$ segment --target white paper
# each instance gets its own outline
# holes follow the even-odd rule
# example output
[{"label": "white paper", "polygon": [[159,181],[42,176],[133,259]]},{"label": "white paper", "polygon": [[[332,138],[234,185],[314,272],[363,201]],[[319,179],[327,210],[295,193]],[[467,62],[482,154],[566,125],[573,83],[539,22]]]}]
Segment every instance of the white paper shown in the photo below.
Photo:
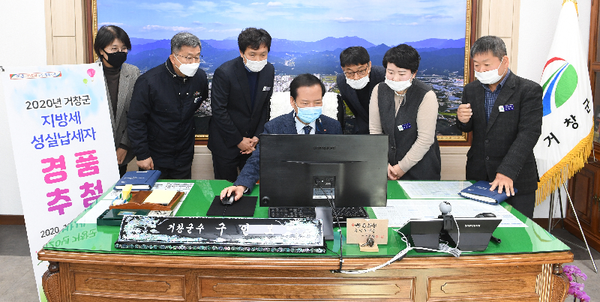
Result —
[{"label": "white paper", "polygon": [[398,183],[411,199],[420,198],[440,198],[449,199],[462,198],[458,193],[463,189],[472,185],[472,183],[468,181],[398,181]]},{"label": "white paper", "polygon": [[107,210],[114,200],[119,197],[120,191],[113,190],[107,194],[103,199],[99,200],[75,223],[90,223],[97,224],[97,218],[106,210]]},{"label": "white paper", "polygon": [[[189,183],[167,182],[157,182],[152,189],[171,190],[184,192],[184,194],[181,198],[181,201],[177,203],[177,204],[169,216],[175,216],[183,203],[187,197],[188,193],[190,192],[193,187],[195,183]],[[161,214],[157,213],[153,216],[163,216],[164,213]],[[160,212],[166,212],[165,210]],[[155,212],[154,210],[150,213]]]},{"label": "white paper", "polygon": [[[407,199],[391,199],[387,201],[387,207],[374,207],[372,208],[378,219],[388,219],[389,223],[389,227],[402,227],[407,224],[410,219],[418,219],[437,218],[441,213],[439,209],[440,200],[426,199],[421,200]],[[475,217],[477,214],[487,212],[494,213],[497,217],[503,219],[498,227],[526,227],[526,225],[519,220],[501,205],[492,205],[468,199],[461,198],[450,202],[452,206],[451,214],[455,217]]]}]

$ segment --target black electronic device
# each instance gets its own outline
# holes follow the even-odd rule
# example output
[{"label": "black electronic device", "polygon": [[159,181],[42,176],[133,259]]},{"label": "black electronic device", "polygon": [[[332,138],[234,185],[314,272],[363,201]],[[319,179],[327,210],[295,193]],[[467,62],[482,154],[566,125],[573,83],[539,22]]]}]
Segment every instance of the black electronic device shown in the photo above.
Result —
[{"label": "black electronic device", "polygon": [[356,206],[361,207],[385,207],[387,203],[387,167],[388,139],[386,135],[305,135],[283,134],[262,134],[260,138],[260,205],[271,207],[288,207],[293,206],[330,207],[328,198],[335,202],[336,207]]},{"label": "black electronic device", "polygon": [[487,212],[482,212],[484,213],[480,213],[475,216],[476,218],[491,217],[495,217],[497,216],[493,213]]},{"label": "black electronic device", "polygon": [[235,200],[235,193],[233,190],[228,198],[226,195],[225,197],[221,199],[221,203],[224,205],[232,205]]},{"label": "black electronic device", "polygon": [[476,215],[475,218],[455,217],[451,216],[452,206],[448,201],[442,201],[439,206],[441,213],[437,219],[410,219],[411,237],[415,246],[423,247],[431,249],[438,249],[440,241],[444,241],[454,243],[455,247],[465,251],[482,251],[486,249],[490,240],[500,243],[499,239],[495,238],[492,234],[502,220],[494,214],[487,212]]},{"label": "black electronic device", "polygon": [[[385,207],[387,203],[387,187],[388,139],[387,135],[325,135],[263,134],[260,138],[260,207],[316,207],[316,217],[322,219],[324,228],[328,228],[337,221],[331,217],[331,202],[336,208],[349,207]],[[325,239],[332,239],[332,230],[324,229]]]},{"label": "black electronic device", "polygon": [[224,201],[228,201],[229,197],[222,198],[221,200],[220,195],[216,195],[213,200],[207,212],[206,216],[215,217],[253,217],[255,210],[256,206],[257,198],[256,196],[243,196],[238,200],[229,204],[222,202]]},{"label": "black electronic device", "polygon": [[[464,251],[482,251],[486,249],[494,231],[501,222],[500,218],[487,217],[475,218],[455,217],[453,220],[453,230],[445,231],[443,226],[444,222],[442,218],[428,219],[410,219],[410,227],[411,237],[415,246],[437,249],[439,248],[440,239],[451,241],[455,244],[459,242],[458,248]],[[460,241],[458,236],[460,230]]]},{"label": "black electronic device", "polygon": [[314,207],[269,207],[269,218],[303,218],[312,219],[316,218],[316,212]]}]

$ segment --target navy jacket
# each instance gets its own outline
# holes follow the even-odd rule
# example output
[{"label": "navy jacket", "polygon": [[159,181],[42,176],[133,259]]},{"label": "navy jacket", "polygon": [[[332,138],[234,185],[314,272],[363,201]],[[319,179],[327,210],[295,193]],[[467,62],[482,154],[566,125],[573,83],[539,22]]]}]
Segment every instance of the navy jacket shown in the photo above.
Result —
[{"label": "navy jacket", "polygon": [[179,167],[191,164],[193,159],[195,135],[194,113],[208,96],[208,83],[206,73],[200,68],[193,77],[181,77],[176,75],[169,59],[165,63],[153,68],[139,77],[135,85],[128,114],[128,134],[134,153],[139,161],[152,157],[155,166],[164,167]]},{"label": "navy jacket", "polygon": [[[337,75],[336,82],[342,98],[355,116],[355,124],[354,133],[359,134],[369,134],[369,107],[363,107],[358,97],[357,91],[347,84],[345,75],[343,73]],[[372,65],[369,83],[362,89],[368,89],[368,98],[367,103],[369,103],[373,88],[379,83],[385,81],[385,67]]]},{"label": "navy jacket", "polygon": [[270,99],[273,92],[274,74],[274,67],[269,62],[258,74],[254,107],[251,103],[250,90],[247,76],[247,72],[241,56],[224,63],[215,71],[212,83],[211,99],[212,113],[209,129],[208,149],[224,158],[235,158],[241,154],[237,145],[242,141],[243,137],[251,138],[262,133],[264,125],[268,119],[270,110]]},{"label": "navy jacket", "polygon": [[[241,185],[247,187],[250,193],[260,176],[260,143],[247,161],[234,184],[236,186]],[[268,122],[264,126],[264,134],[297,134],[296,126],[293,113],[293,111],[287,114],[282,115]],[[342,134],[340,123],[338,121],[323,115],[322,114],[316,122],[317,123],[315,131],[318,134]]]}]

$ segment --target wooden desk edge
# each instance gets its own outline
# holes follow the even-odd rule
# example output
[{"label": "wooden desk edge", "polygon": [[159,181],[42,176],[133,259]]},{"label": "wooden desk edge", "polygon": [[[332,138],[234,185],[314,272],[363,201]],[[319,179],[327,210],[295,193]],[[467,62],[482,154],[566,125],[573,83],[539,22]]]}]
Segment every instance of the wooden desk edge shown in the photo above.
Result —
[{"label": "wooden desk edge", "polygon": [[[38,254],[38,259],[43,261],[88,264],[120,265],[148,267],[149,266],[175,268],[211,268],[215,269],[222,268],[229,268],[233,265],[240,266],[250,269],[279,269],[283,270],[312,268],[335,269],[339,268],[339,259],[332,257],[251,257],[229,256],[179,256],[136,254],[111,254],[58,251],[43,249]],[[392,264],[388,268],[401,268],[406,269],[454,267],[458,265],[466,265],[472,267],[494,265],[522,265],[562,263],[568,263],[573,261],[573,254],[569,250],[559,252],[552,252],[521,254],[479,255],[455,257],[413,257],[405,258]],[[344,258],[344,269],[363,269],[373,267],[385,262],[392,257]]]}]

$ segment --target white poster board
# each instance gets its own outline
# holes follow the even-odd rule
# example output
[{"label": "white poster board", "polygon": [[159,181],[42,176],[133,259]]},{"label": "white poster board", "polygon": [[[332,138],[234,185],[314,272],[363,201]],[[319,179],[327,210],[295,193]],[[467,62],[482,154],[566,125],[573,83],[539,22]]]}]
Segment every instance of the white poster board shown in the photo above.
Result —
[{"label": "white poster board", "polygon": [[96,63],[80,65],[64,65],[29,67],[8,67],[0,74],[5,96],[8,119],[23,210],[33,266],[40,300],[45,301],[41,279],[48,266],[48,262],[40,262],[37,258],[37,253],[59,231],[114,184],[119,178],[116,156],[102,67]]}]

